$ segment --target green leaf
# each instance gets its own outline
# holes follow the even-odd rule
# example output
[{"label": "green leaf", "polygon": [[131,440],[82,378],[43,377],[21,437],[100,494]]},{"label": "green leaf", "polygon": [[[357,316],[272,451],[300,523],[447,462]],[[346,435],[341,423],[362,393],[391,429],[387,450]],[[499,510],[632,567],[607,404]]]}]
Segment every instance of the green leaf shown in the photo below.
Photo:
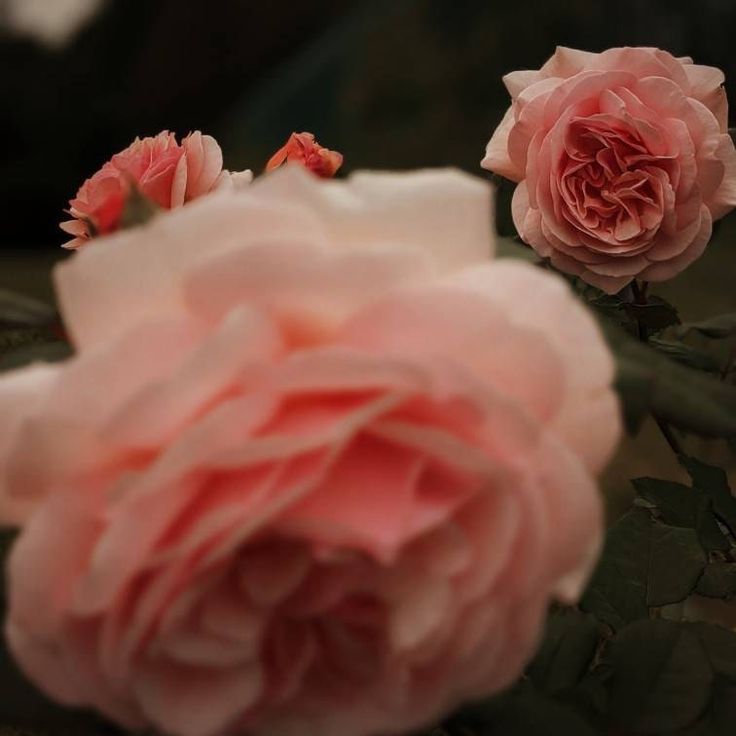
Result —
[{"label": "green leaf", "polygon": [[679,458],[681,463],[688,473],[695,485],[704,490],[722,490],[730,493],[730,489],[726,472],[721,468],[703,462],[693,457],[683,455]]},{"label": "green leaf", "polygon": [[587,672],[594,656],[600,639],[600,626],[597,620],[591,615],[569,610],[552,614],[548,620],[544,638],[536,656],[526,672],[537,688],[550,695],[576,686]]},{"label": "green leaf", "polygon": [[691,727],[677,732],[677,736],[733,736],[736,719],[736,687],[716,677],[716,681],[712,690],[712,701],[706,713]]},{"label": "green leaf", "polygon": [[612,526],[608,532],[603,553],[598,566],[580,603],[581,609],[591,613],[614,629],[620,628],[632,621],[647,617],[647,582],[648,572],[646,568],[650,549],[650,529],[652,521],[649,513],[643,509],[633,509]]},{"label": "green leaf", "polygon": [[581,608],[616,629],[636,620],[647,617],[650,608],[683,601],[694,589],[706,563],[706,558],[695,530],[666,525],[654,520],[646,509],[635,508],[623,517],[609,530],[602,558],[581,601]]},{"label": "green leaf", "polygon": [[619,295],[610,295],[595,288],[581,282],[582,286],[578,284],[577,289],[586,304],[599,315],[617,325],[634,337],[638,337],[638,326],[635,320],[626,308],[626,304]]},{"label": "green leaf", "polygon": [[698,502],[698,495],[692,488],[676,482],[645,477],[631,480],[638,495],[650,502],[658,511],[663,522],[670,525],[688,528],[695,528],[697,524]]},{"label": "green leaf", "polygon": [[736,386],[728,384],[713,377],[668,359],[649,346],[628,336],[624,332],[608,323],[603,325],[610,344],[616,356],[618,366],[616,385],[624,405],[627,426],[633,430],[640,424],[647,412],[675,427],[705,436],[718,437],[736,437]]},{"label": "green leaf", "polygon": [[724,470],[688,456],[680,456],[680,461],[692,479],[694,485],[710,497],[712,501],[714,512],[718,517],[729,529],[732,535],[736,538],[736,499],[732,494],[728,482],[727,476]]},{"label": "green leaf", "polygon": [[675,334],[683,337],[692,332],[696,332],[706,337],[713,339],[724,339],[736,335],[736,312],[716,316],[702,321],[691,323],[686,323],[677,328]]},{"label": "green leaf", "polygon": [[731,544],[719,526],[714,513],[711,498],[696,488],[692,488],[676,482],[650,478],[639,478],[631,480],[640,498],[647,501],[656,511],[658,518],[666,524],[696,530],[701,545],[706,552],[719,551],[727,551],[731,549]]},{"label": "green leaf", "polygon": [[[730,552],[733,546],[731,542],[723,531],[720,523],[716,516],[711,499],[703,494],[701,494],[701,503],[698,513],[697,531],[700,542],[704,550],[709,553],[717,551],[720,552]],[[695,488],[695,492],[699,492]]]},{"label": "green leaf", "polygon": [[693,590],[703,572],[706,562],[706,557],[695,530],[669,526],[654,523],[652,529],[647,598],[647,606],[658,607],[684,600]]},{"label": "green leaf", "polygon": [[651,409],[651,389],[654,381],[654,377],[649,367],[624,355],[616,355],[617,371],[615,381],[615,388],[621,400],[624,421],[627,431],[632,435],[638,432]]},{"label": "green leaf", "polygon": [[736,633],[720,626],[703,622],[681,624],[698,637],[704,647],[712,667],[717,674],[736,684]]},{"label": "green leaf", "polygon": [[648,333],[656,333],[670,326],[679,325],[681,321],[675,307],[670,304],[660,297],[654,296],[649,296],[646,304],[633,303],[629,302],[624,304],[624,308],[628,315],[635,319],[637,323],[645,327]]},{"label": "green leaf", "polygon": [[653,337],[649,339],[649,345],[672,360],[695,369],[703,371],[717,373],[720,369],[720,365],[715,357],[703,352],[683,343],[659,338]]},{"label": "green leaf", "polygon": [[[575,708],[546,696],[529,687],[520,689],[511,696],[502,700],[500,706],[494,698],[489,705],[479,704],[462,710],[442,726],[452,736],[532,736],[596,736],[600,735]],[[431,732],[425,736],[432,736]]]},{"label": "green leaf", "polygon": [[613,673],[610,682],[610,715],[633,733],[660,736],[692,725],[705,711],[709,703],[715,676],[704,647],[699,638],[685,627],[665,620],[644,620],[632,624],[620,632],[610,643],[606,657]]},{"label": "green leaf", "polygon": [[156,203],[144,195],[137,186],[131,185],[129,194],[126,199],[120,221],[121,230],[142,225],[150,221],[161,209]]},{"label": "green leaf", "polygon": [[704,572],[697,585],[696,592],[701,595],[712,598],[725,599],[729,599],[736,595],[736,563],[722,561],[716,560],[707,565]]},{"label": "green leaf", "polygon": [[537,696],[517,699],[492,725],[492,732],[505,736],[559,736],[563,734],[567,736],[600,736],[585,719],[573,710],[560,703],[548,698]]}]

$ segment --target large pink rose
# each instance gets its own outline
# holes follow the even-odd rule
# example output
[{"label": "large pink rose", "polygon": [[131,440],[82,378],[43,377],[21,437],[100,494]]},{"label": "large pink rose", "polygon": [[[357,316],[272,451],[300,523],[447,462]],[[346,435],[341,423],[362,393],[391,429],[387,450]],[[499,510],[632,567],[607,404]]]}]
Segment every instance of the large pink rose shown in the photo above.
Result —
[{"label": "large pink rose", "polygon": [[109,234],[119,229],[126,201],[133,186],[163,210],[179,207],[222,186],[231,186],[237,181],[251,178],[250,172],[231,173],[223,169],[222,151],[214,138],[196,131],[185,137],[179,145],[174,134],[164,131],[154,137],[138,138],[127,148],[116,155],[82,185],[75,198],[70,201],[69,213],[74,219],[63,222],[60,227],[74,238],[63,246],[72,250],[86,244],[92,236]]},{"label": "large pink rose", "polygon": [[711,235],[712,223],[736,206],[736,152],[727,131],[727,104],[721,71],[651,48],[615,48],[599,54],[560,48],[539,71],[518,71],[503,77],[513,103],[488,144],[482,166],[518,183],[513,200],[513,218],[522,239],[559,268],[613,294],[635,278],[656,281],[670,279],[702,254]]},{"label": "large pink rose", "polygon": [[37,503],[11,556],[7,635],[13,652],[30,678],[61,703],[93,706],[131,729],[150,725],[177,736],[248,732],[273,736],[363,736],[414,729],[465,699],[498,691],[514,681],[531,655],[550,599],[575,600],[594,563],[601,535],[601,512],[593,477],[612,452],[620,428],[609,354],[592,319],[559,279],[525,264],[490,261],[489,188],[477,180],[453,171],[355,175],[345,182],[322,181],[298,167],[285,167],[239,192],[221,192],[80,252],[56,272],[62,306],[79,351],[66,365],[14,373],[0,382],[0,485],[7,510],[19,520]]}]

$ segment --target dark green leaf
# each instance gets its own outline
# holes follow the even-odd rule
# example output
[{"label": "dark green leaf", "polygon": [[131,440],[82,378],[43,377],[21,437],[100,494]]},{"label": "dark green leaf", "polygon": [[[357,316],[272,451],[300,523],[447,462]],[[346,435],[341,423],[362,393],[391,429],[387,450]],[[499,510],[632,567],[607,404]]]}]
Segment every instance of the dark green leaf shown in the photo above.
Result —
[{"label": "dark green leaf", "polygon": [[662,521],[669,525],[690,528],[695,528],[697,524],[698,500],[698,495],[692,488],[676,482],[644,477],[635,479],[631,481],[638,495],[650,502],[657,510]]},{"label": "dark green leaf", "polygon": [[592,615],[571,611],[563,611],[550,616],[542,644],[535,658],[528,669],[528,674],[536,687],[545,692],[553,694],[572,687],[578,684],[587,671],[597,648],[600,636],[600,625]]},{"label": "dark green leaf", "polygon": [[698,537],[703,548],[708,553],[716,551],[725,552],[731,551],[733,545],[724,532],[720,522],[717,518],[713,506],[711,498],[701,493],[698,489],[693,489],[701,495],[697,526]]},{"label": "dark green leaf", "polygon": [[710,497],[699,490],[671,481],[648,478],[640,478],[631,480],[640,498],[645,499],[655,512],[660,520],[669,525],[697,530],[698,537],[702,548],[708,552],[716,550],[727,551],[731,549],[731,545],[721,529],[715,517]]},{"label": "dark green leaf", "polygon": [[708,705],[714,680],[714,673],[705,650],[699,638],[685,627],[663,620],[644,620],[632,624],[620,632],[611,642],[606,655],[613,673],[610,682],[610,715],[633,733],[660,735],[690,726],[704,713]]},{"label": "dark green leaf", "polygon": [[718,517],[730,530],[732,535],[736,536],[736,499],[731,493],[726,474],[723,469],[710,465],[691,457],[681,456],[680,461],[692,479],[694,485],[710,497],[712,501],[714,512]]},{"label": "dark green leaf", "polygon": [[686,323],[677,328],[676,335],[684,336],[691,332],[696,332],[706,337],[713,339],[721,339],[736,335],[736,312],[719,315],[699,322],[691,323]]},{"label": "dark green leaf", "polygon": [[625,303],[624,308],[628,314],[640,324],[646,328],[648,333],[654,333],[662,330],[667,327],[680,324],[680,319],[674,306],[668,303],[663,298],[652,296],[647,299],[647,304],[629,303]]},{"label": "dark green leaf", "polygon": [[618,372],[616,385],[623,402],[628,427],[636,427],[647,411],[675,427],[706,436],[728,437],[736,436],[736,387],[706,374],[670,360],[642,342],[632,339],[619,329],[608,324],[605,331],[617,358]]},{"label": "dark green leaf", "polygon": [[736,593],[736,563],[721,561],[716,560],[708,564],[696,587],[696,592],[701,595],[712,598],[725,599],[733,597]]},{"label": "dark green leaf", "polygon": [[634,509],[619,520],[608,532],[602,557],[581,602],[581,608],[595,616],[615,629],[620,628],[632,621],[648,616],[647,593],[648,561],[651,541],[650,532],[652,521],[649,513],[643,509]]},{"label": "dark green leaf", "polygon": [[665,525],[653,519],[646,509],[636,508],[627,514],[609,530],[602,558],[581,602],[582,608],[616,629],[636,620],[647,617],[649,608],[682,601],[692,592],[706,564],[705,554],[693,529]]},{"label": "dark green leaf", "polygon": [[736,687],[721,678],[716,678],[712,693],[712,700],[706,713],[690,728],[677,732],[676,736],[733,736],[736,719]]},{"label": "dark green leaf", "polygon": [[710,465],[692,457],[682,455],[680,458],[681,463],[685,468],[695,485],[704,490],[722,490],[730,492],[727,475],[723,469],[716,466]]},{"label": "dark green leaf", "polygon": [[626,429],[631,434],[636,434],[651,410],[651,398],[654,381],[654,375],[648,366],[621,354],[616,356],[617,362],[617,370],[615,382],[615,388],[621,400]]},{"label": "dark green leaf", "polygon": [[736,684],[736,633],[730,630],[717,625],[701,622],[684,624],[691,633],[698,637],[704,647],[712,667],[717,674]]},{"label": "dark green leaf", "polygon": [[659,607],[684,600],[693,590],[703,572],[706,562],[706,557],[695,530],[663,525],[655,523],[652,527],[651,546],[649,564],[647,603],[648,607]]},{"label": "dark green leaf", "polygon": [[665,355],[672,360],[695,369],[714,373],[720,371],[720,366],[718,360],[713,356],[703,352],[681,342],[671,341],[653,337],[649,339],[649,344],[661,353]]},{"label": "dark green leaf", "polygon": [[531,688],[525,688],[519,693],[505,700],[502,707],[466,709],[450,720],[445,728],[454,736],[532,736],[600,736],[585,719],[570,706],[536,692]]},{"label": "dark green leaf", "polygon": [[143,194],[138,187],[132,185],[125,203],[120,221],[121,230],[142,225],[151,220],[161,209],[157,204]]}]

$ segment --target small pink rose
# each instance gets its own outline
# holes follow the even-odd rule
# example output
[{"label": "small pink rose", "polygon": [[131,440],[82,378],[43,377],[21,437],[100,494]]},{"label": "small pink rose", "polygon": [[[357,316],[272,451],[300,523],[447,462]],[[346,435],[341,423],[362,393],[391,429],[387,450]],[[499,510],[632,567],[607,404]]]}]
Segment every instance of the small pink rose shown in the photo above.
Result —
[{"label": "small pink rose", "polygon": [[7,636],[26,675],[65,705],[93,706],[129,728],[153,727],[176,736],[214,736],[225,733],[277,736],[369,736],[418,728],[464,700],[500,691],[518,677],[534,650],[550,599],[575,600],[594,563],[601,537],[601,509],[593,477],[614,448],[620,426],[610,356],[594,322],[560,279],[527,265],[491,261],[490,188],[455,171],[354,175],[344,182],[322,181],[297,167],[286,167],[240,191],[219,192],[141,227],[101,239],[56,271],[62,307],[79,353],[66,364],[16,373],[0,380],[0,508],[19,518],[37,503],[11,555]]},{"label": "small pink rose", "polygon": [[318,176],[325,178],[332,178],[343,163],[343,154],[328,149],[318,144],[313,134],[308,132],[292,133],[285,145],[276,152],[269,160],[266,165],[266,171],[271,171],[287,163],[296,163],[301,165]]},{"label": "small pink rose", "polygon": [[143,195],[165,210],[178,207],[221,186],[230,184],[230,177],[248,177],[250,172],[234,175],[222,169],[222,152],[215,139],[197,131],[185,137],[179,145],[174,134],[164,131],[156,136],[135,140],[128,148],[112,157],[101,169],[83,184],[75,198],[70,201],[69,213],[74,218],[61,224],[63,230],[75,238],[63,246],[73,250],[85,244],[93,236],[110,234],[120,228],[120,221],[131,187],[137,187]]},{"label": "small pink rose", "polygon": [[558,267],[612,294],[636,278],[660,282],[673,277],[701,255],[711,235],[712,223],[736,206],[736,151],[727,130],[727,103],[722,72],[653,48],[615,48],[599,54],[560,48],[539,71],[517,71],[503,78],[513,102],[489,143],[481,166],[519,183],[513,199],[513,219],[523,240]]}]

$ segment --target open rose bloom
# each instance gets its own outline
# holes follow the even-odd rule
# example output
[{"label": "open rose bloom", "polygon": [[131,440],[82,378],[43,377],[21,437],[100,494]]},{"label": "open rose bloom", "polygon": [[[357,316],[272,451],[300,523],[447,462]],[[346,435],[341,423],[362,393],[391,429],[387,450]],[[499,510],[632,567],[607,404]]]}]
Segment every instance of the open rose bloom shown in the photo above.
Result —
[{"label": "open rose bloom", "polygon": [[250,172],[231,173],[223,169],[222,151],[214,138],[197,131],[185,137],[179,145],[174,134],[164,131],[155,136],[135,140],[128,148],[112,157],[99,171],[84,183],[70,204],[69,214],[74,218],[61,224],[62,230],[75,237],[63,247],[74,249],[87,243],[90,237],[112,233],[120,228],[126,201],[133,187],[137,188],[141,194],[162,209],[177,208],[220,187],[232,186],[236,180],[251,180]]},{"label": "open rose bloom", "polygon": [[25,524],[10,561],[8,640],[24,672],[50,696],[67,705],[93,706],[128,728],[152,727],[179,736],[247,733],[280,736],[363,736],[402,732],[424,724],[466,699],[496,692],[512,683],[532,656],[550,600],[574,601],[586,581],[600,546],[601,509],[593,476],[608,459],[619,433],[618,406],[611,388],[612,360],[593,321],[559,278],[524,264],[492,261],[488,185],[455,171],[354,175],[344,182],[325,182],[297,167],[286,167],[239,191],[220,192],[79,252],[56,271],[61,305],[79,354],[66,364],[18,371],[0,380],[0,491],[5,517]]},{"label": "open rose bloom", "polygon": [[713,222],[736,206],[736,152],[727,131],[727,104],[721,70],[694,64],[691,59],[678,59],[661,50],[645,48],[616,48],[599,54],[560,48],[539,71],[515,71],[504,78],[513,103],[489,143],[482,166],[518,183],[513,200],[513,218],[522,239],[559,268],[613,294],[635,278],[657,281],[670,279],[702,254],[711,236]]}]

